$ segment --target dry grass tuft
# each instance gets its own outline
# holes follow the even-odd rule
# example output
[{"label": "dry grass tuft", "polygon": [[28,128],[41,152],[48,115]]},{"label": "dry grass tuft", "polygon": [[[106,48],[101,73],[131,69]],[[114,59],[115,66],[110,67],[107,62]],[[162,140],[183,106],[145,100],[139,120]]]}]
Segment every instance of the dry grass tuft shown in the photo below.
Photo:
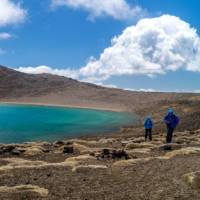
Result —
[{"label": "dry grass tuft", "polygon": [[67,159],[62,163],[67,164],[73,167],[74,168],[75,166],[84,164],[91,163],[97,160],[96,159],[96,158],[91,156],[87,154],[88,155],[79,155],[81,156],[67,158]]},{"label": "dry grass tuft", "polygon": [[93,171],[104,171],[108,169],[108,167],[104,165],[80,165],[75,167],[71,170],[74,172],[81,173],[87,173]]},{"label": "dry grass tuft", "polygon": [[18,158],[8,158],[6,159],[2,159],[2,160],[7,162],[7,164],[0,167],[0,171],[3,172],[4,172],[15,169],[28,168],[32,168],[40,166],[46,164],[46,162],[40,161],[34,161],[26,160]]},{"label": "dry grass tuft", "polygon": [[28,185],[20,185],[12,187],[5,186],[1,186],[0,189],[0,193],[16,193],[31,192],[37,193],[39,195],[43,198],[47,197],[49,192],[48,191],[47,189],[39,187],[40,186]]},{"label": "dry grass tuft", "polygon": [[113,169],[117,169],[129,167],[133,166],[137,164],[141,164],[146,163],[150,161],[157,160],[165,160],[169,158],[162,156],[164,157],[152,157],[142,158],[136,159],[122,160],[115,162],[112,166]]},{"label": "dry grass tuft", "polygon": [[59,163],[49,163],[42,161],[33,161],[27,160],[16,158],[9,158],[7,159],[2,159],[2,160],[7,162],[7,164],[5,165],[0,166],[0,172],[3,173],[9,172],[10,170],[21,169],[19,170],[28,169],[39,169],[47,167],[55,167],[53,168],[61,167],[65,167],[71,169],[77,164],[77,162],[69,161],[67,161]]},{"label": "dry grass tuft", "polygon": [[96,160],[96,158],[89,155],[82,155],[75,157],[71,157],[67,159],[63,162],[57,163],[49,163],[42,161],[34,161],[17,158],[13,158],[1,159],[7,164],[0,166],[0,172],[3,173],[9,172],[10,170],[21,169],[39,169],[47,167],[52,167],[56,168],[63,167],[69,168],[71,170],[77,166],[80,165],[84,165],[86,166],[95,162]]},{"label": "dry grass tuft", "polygon": [[24,155],[27,156],[34,156],[41,155],[45,150],[43,147],[39,146],[31,146],[33,147],[29,147],[25,149]]},{"label": "dry grass tuft", "polygon": [[87,154],[86,155],[82,155],[75,157],[71,157],[66,159],[65,162],[66,162],[70,161],[75,162],[73,161],[78,162],[84,161],[82,162],[89,161],[95,161],[96,159],[96,158],[91,156]]},{"label": "dry grass tuft", "polygon": [[200,171],[196,171],[198,172],[189,173],[184,175],[183,178],[186,184],[190,186],[194,189],[200,189]]},{"label": "dry grass tuft", "polygon": [[172,158],[178,156],[185,156],[193,154],[197,154],[200,155],[200,148],[196,147],[185,147],[187,148],[182,148],[178,150],[175,150],[171,152],[166,153],[165,156],[169,158]]},{"label": "dry grass tuft", "polygon": [[135,149],[142,148],[148,148],[155,147],[155,145],[150,143],[146,143],[142,142],[144,143],[128,143],[125,148],[127,150]]},{"label": "dry grass tuft", "polygon": [[79,151],[81,155],[82,154],[87,154],[93,151],[92,150],[92,149],[84,145],[78,143],[74,143],[73,145],[74,149]]}]

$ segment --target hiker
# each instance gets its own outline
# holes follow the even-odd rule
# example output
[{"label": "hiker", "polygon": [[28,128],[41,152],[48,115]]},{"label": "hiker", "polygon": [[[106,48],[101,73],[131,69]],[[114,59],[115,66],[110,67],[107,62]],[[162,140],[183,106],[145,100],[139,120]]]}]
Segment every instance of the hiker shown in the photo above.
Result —
[{"label": "hiker", "polygon": [[179,119],[174,113],[174,112],[173,108],[169,108],[168,111],[168,112],[164,119],[164,123],[166,124],[167,128],[166,144],[167,143],[172,143],[172,141],[173,133],[175,129],[179,123]]},{"label": "hiker", "polygon": [[145,142],[149,136],[149,140],[152,141],[152,134],[153,122],[151,118],[151,116],[148,116],[145,120],[144,124],[145,130]]}]

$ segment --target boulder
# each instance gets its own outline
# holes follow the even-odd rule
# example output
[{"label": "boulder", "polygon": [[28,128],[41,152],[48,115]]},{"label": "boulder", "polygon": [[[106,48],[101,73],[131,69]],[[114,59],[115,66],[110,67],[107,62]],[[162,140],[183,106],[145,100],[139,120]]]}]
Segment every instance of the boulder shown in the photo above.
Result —
[{"label": "boulder", "polygon": [[112,158],[114,159],[118,159],[125,158],[126,160],[130,158],[129,157],[126,151],[122,150],[113,150],[112,153]]},{"label": "boulder", "polygon": [[110,150],[108,149],[104,149],[103,148],[102,153],[104,156],[109,156],[110,154]]},{"label": "boulder", "polygon": [[57,141],[53,144],[59,146],[65,145],[65,142],[63,141]]},{"label": "boulder", "polygon": [[103,151],[96,157],[99,157],[103,159],[107,158],[108,159],[110,158],[115,159],[119,159],[123,158],[125,159],[129,159],[129,157],[126,151],[124,150],[107,149],[106,149],[101,150]]},{"label": "boulder", "polygon": [[74,152],[74,148],[71,144],[70,146],[66,145],[68,146],[64,146],[63,151],[63,153],[68,154],[73,154]]},{"label": "boulder", "polygon": [[21,153],[19,150],[15,149],[10,153],[13,155],[19,156]]},{"label": "boulder", "polygon": [[16,147],[13,145],[3,145],[3,147],[2,145],[0,149],[2,154],[7,153],[11,153]]}]

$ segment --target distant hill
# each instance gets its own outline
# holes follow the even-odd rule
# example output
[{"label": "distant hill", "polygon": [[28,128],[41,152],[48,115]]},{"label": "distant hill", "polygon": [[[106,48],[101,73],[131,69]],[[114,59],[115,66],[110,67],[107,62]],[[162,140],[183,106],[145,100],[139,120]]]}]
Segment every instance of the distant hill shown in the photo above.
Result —
[{"label": "distant hill", "polygon": [[0,96],[1,98],[14,97],[20,97],[37,96],[50,93],[51,92],[60,91],[66,88],[68,88],[75,87],[79,85],[78,81],[73,80],[69,78],[54,75],[46,74],[41,74],[37,75],[29,74],[22,73],[6,67],[0,66]]},{"label": "distant hill", "polygon": [[54,104],[75,106],[96,108],[100,108],[112,110],[124,110],[133,111],[143,108],[150,108],[155,105],[164,104],[169,104],[172,102],[198,96],[197,94],[187,94],[165,93],[156,93],[136,92],[128,91],[120,89],[109,88],[103,87],[88,83],[82,82],[65,77],[55,75],[45,74],[41,74],[35,75],[22,73],[6,67],[0,65],[0,101],[22,102],[29,103]]}]

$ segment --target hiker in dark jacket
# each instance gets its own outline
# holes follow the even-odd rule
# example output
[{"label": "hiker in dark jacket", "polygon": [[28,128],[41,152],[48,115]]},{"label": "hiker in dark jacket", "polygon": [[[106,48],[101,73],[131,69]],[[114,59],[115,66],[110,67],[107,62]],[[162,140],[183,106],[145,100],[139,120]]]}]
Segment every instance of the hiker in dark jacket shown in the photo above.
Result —
[{"label": "hiker in dark jacket", "polygon": [[149,140],[152,141],[152,134],[153,122],[150,116],[148,116],[145,120],[144,124],[145,130],[145,142],[149,136]]},{"label": "hiker in dark jacket", "polygon": [[174,110],[171,108],[168,109],[168,114],[165,116],[164,121],[167,127],[167,132],[166,143],[172,143],[172,141],[173,133],[175,129],[179,123],[179,118],[174,114]]}]

